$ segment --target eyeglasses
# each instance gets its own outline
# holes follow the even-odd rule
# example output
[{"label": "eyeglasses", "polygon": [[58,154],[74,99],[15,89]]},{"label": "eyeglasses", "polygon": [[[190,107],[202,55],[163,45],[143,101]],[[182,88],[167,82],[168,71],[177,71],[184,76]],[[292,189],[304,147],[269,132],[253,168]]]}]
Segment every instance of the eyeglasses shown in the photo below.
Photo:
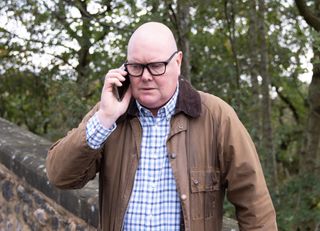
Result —
[{"label": "eyeglasses", "polygon": [[171,60],[174,56],[174,55],[178,53],[178,51],[175,51],[166,61],[160,62],[153,62],[145,64],[135,63],[125,63],[124,65],[129,75],[133,77],[141,77],[143,73],[145,68],[147,68],[147,69],[151,75],[155,76],[159,76],[164,74],[166,71],[166,67]]}]

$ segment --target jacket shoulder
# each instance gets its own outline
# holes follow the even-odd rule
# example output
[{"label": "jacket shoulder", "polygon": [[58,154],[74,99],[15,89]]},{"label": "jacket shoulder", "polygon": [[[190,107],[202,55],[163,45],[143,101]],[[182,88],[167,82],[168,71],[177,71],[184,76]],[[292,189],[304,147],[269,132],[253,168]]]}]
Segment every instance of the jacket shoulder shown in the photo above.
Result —
[{"label": "jacket shoulder", "polygon": [[218,120],[221,121],[226,118],[237,118],[236,112],[234,110],[229,104],[222,99],[214,95],[200,91],[198,91],[200,95],[202,112],[201,114],[208,114],[208,113],[213,117]]}]

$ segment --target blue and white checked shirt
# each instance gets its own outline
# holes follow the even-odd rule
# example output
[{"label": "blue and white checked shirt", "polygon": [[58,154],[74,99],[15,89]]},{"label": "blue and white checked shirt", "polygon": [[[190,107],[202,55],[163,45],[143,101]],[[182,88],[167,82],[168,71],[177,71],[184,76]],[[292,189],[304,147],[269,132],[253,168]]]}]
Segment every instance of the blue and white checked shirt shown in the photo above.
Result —
[{"label": "blue and white checked shirt", "polygon": [[[150,111],[136,102],[139,110],[139,119],[143,130],[141,146],[141,156],[135,178],[134,186],[126,213],[123,225],[123,230],[150,230],[155,231],[180,230],[181,214],[181,206],[179,196],[176,187],[175,179],[169,162],[168,153],[166,146],[167,137],[170,130],[170,119],[174,113],[178,94],[178,88],[174,95],[166,105],[159,109],[157,116],[155,118]],[[89,121],[87,125],[87,143],[93,148],[99,148],[116,127],[116,124],[110,129],[105,129],[99,122],[94,115]]]}]

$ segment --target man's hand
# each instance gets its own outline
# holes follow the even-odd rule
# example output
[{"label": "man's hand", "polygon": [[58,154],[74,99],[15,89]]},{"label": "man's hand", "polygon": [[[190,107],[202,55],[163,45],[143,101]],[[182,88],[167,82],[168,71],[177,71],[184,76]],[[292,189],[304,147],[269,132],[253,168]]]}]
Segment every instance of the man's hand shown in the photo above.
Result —
[{"label": "man's hand", "polygon": [[104,84],[101,95],[100,107],[97,113],[98,119],[103,126],[109,129],[115,121],[123,114],[124,114],[128,107],[130,101],[131,95],[131,87],[129,87],[122,100],[123,101],[119,101],[114,94],[113,89],[116,85],[118,87],[122,86],[122,82],[126,79],[124,77],[127,73],[126,71],[119,68],[120,69],[113,69],[108,72],[105,77]]}]

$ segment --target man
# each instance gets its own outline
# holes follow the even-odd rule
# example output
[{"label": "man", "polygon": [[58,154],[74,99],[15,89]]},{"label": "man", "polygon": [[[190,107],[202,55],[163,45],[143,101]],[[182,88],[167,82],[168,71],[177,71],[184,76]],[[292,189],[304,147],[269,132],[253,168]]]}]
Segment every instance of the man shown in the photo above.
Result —
[{"label": "man", "polygon": [[[222,226],[223,204],[225,190],[229,200],[235,205],[237,218],[241,230],[277,230],[274,210],[255,148],[247,132],[230,106],[217,97],[193,89],[188,82],[179,80],[182,58],[182,52],[178,51],[173,35],[169,28],[160,23],[150,22],[139,27],[133,34],[128,43],[126,71],[122,68],[110,70],[106,75],[100,102],[85,117],[78,127],[69,132],[67,136],[55,143],[49,151],[46,165],[49,179],[56,186],[63,189],[81,188],[99,172],[100,206],[100,225],[102,230],[202,230],[219,231]],[[122,101],[117,100],[113,92],[114,86],[121,87],[125,74],[129,74],[131,83]]]}]

